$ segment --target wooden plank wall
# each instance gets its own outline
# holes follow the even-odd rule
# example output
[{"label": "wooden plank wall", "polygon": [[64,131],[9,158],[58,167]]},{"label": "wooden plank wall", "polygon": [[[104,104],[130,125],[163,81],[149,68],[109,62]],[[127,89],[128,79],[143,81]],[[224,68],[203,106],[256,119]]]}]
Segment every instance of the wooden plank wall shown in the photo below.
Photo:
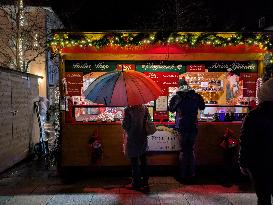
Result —
[{"label": "wooden plank wall", "polygon": [[[29,148],[31,143],[38,140],[40,135],[33,136],[33,128],[35,117],[34,113],[33,104],[34,99],[38,99],[38,78],[33,75],[23,74],[23,73],[6,69],[0,69],[0,173],[23,159],[29,154]],[[16,111],[15,115],[11,111]]]}]

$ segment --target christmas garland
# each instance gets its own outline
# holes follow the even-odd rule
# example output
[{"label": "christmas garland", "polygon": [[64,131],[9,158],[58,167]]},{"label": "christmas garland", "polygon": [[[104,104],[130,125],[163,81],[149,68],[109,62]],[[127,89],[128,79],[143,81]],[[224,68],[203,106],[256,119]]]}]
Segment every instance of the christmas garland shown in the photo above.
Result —
[{"label": "christmas garland", "polygon": [[261,49],[270,51],[273,50],[273,37],[272,33],[268,32],[237,32],[223,33],[201,32],[140,32],[121,32],[97,33],[86,33],[58,32],[60,33],[55,33],[52,39],[49,43],[49,46],[57,47],[59,49],[66,47],[71,47],[75,46],[86,47],[90,46],[95,48],[100,49],[104,47],[114,45],[123,47],[132,46],[141,46],[157,44],[165,45],[170,44],[175,44],[183,46],[193,47],[197,47],[203,45],[210,45],[214,47],[220,47],[242,45],[252,46],[256,46]]}]

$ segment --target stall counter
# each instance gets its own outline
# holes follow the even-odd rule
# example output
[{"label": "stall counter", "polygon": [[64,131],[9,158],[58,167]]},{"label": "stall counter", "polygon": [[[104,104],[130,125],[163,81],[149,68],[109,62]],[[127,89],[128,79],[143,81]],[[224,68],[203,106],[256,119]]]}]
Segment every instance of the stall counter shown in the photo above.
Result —
[{"label": "stall counter", "polygon": [[[62,128],[63,132],[61,141],[62,145],[62,149],[61,166],[65,167],[78,166],[127,166],[130,164],[128,159],[124,154],[124,132],[121,126],[121,123],[116,122],[112,123],[100,122],[102,123],[88,122],[86,123],[80,122],[74,123],[65,123]],[[233,130],[236,136],[239,136],[241,126],[241,122],[198,122],[199,130],[195,149],[196,151],[197,165],[223,165],[224,163],[223,148],[219,145],[227,127],[232,130]],[[149,165],[167,165],[174,166],[178,164],[179,151],[148,151],[148,161]],[[91,158],[92,154],[89,144],[90,138],[95,135],[101,140],[103,152],[102,159],[94,163]],[[157,125],[169,127],[173,127],[173,123],[156,123]]]}]

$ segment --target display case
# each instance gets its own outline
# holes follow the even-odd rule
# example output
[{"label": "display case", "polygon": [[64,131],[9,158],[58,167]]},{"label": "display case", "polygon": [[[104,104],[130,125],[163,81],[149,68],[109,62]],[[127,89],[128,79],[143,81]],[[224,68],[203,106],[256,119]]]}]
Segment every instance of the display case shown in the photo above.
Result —
[{"label": "display case", "polygon": [[[72,108],[72,115],[76,123],[77,122],[120,122],[123,120],[125,107],[112,107],[101,105],[73,105]],[[151,117],[151,120],[153,120],[153,107],[151,106],[146,106],[148,107],[148,111]]]},{"label": "display case", "polygon": [[76,122],[118,122],[122,121],[124,114],[124,107],[109,107],[102,105],[74,105],[72,109],[73,115],[74,118]]},{"label": "display case", "polygon": [[249,112],[250,106],[245,106],[239,105],[235,106],[223,105],[206,105],[205,109],[204,110],[199,112],[199,121],[212,121],[227,122],[238,121],[242,121],[248,112]]}]

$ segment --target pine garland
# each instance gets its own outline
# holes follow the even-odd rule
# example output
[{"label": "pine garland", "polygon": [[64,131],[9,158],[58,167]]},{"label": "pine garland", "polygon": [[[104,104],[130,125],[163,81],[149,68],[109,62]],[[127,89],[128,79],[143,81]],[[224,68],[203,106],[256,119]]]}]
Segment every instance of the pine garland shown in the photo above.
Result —
[{"label": "pine garland", "polygon": [[70,33],[60,32],[53,35],[53,39],[49,42],[49,46],[53,46],[60,49],[66,47],[71,47],[75,46],[86,47],[90,46],[99,49],[110,45],[114,45],[123,47],[130,46],[139,46],[157,44],[174,44],[184,46],[192,47],[196,47],[204,45],[210,45],[214,47],[220,47],[241,45],[256,46],[261,49],[270,51],[273,50],[273,37],[272,33],[268,32],[239,32],[221,33],[199,32],[189,32],[185,33],[179,32],[144,32],[134,33],[116,32],[104,33],[98,38],[94,38],[94,36],[89,33]]}]

